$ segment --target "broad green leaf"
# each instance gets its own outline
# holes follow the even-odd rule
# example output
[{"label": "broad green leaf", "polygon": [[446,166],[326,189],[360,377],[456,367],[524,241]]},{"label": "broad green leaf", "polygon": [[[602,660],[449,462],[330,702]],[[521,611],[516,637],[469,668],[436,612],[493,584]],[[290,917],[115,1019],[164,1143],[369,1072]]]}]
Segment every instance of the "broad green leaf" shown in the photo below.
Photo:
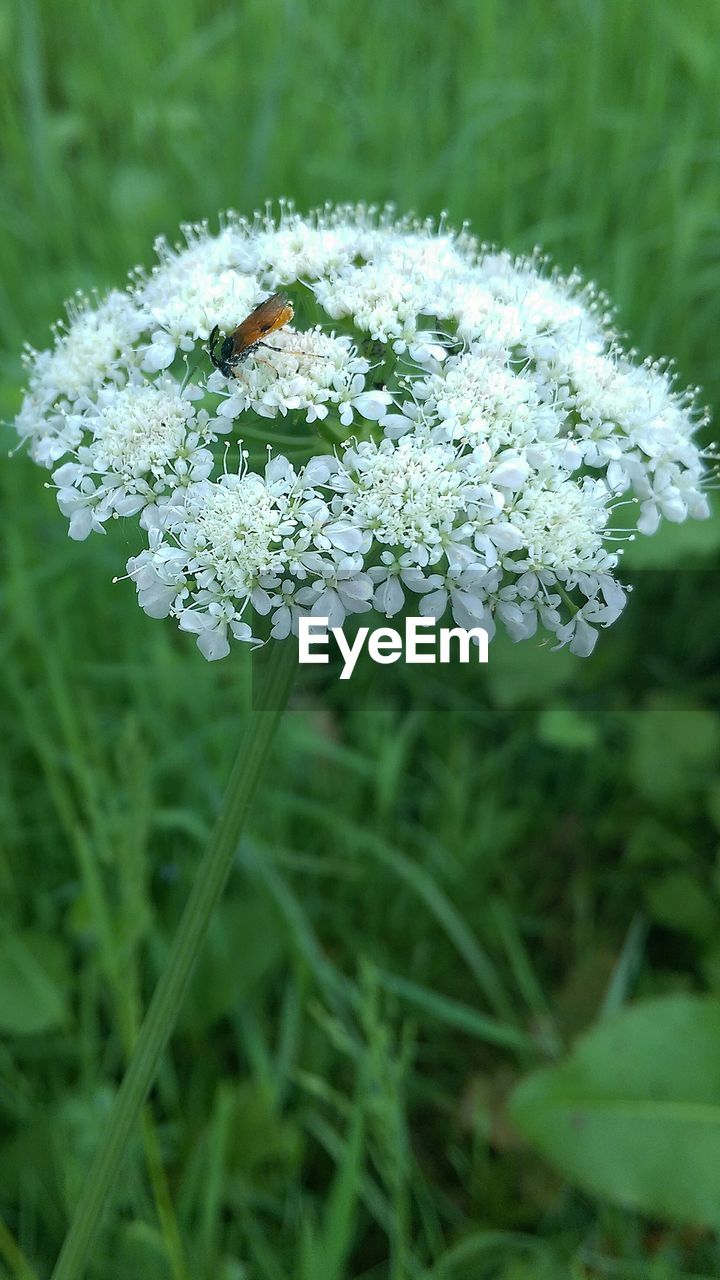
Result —
[{"label": "broad green leaf", "polygon": [[565,1062],[532,1074],[517,1088],[511,1103],[511,1116],[519,1129],[567,1178],[612,1201],[670,1219],[720,1226],[720,1000],[679,995],[647,1000],[608,1018],[579,1040]]}]

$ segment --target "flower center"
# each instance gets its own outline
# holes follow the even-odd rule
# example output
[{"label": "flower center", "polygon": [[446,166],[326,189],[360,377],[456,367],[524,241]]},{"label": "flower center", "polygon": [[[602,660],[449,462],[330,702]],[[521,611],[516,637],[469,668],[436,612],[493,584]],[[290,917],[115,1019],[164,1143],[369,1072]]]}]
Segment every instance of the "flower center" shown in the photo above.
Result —
[{"label": "flower center", "polygon": [[210,487],[204,494],[195,519],[195,529],[199,535],[198,560],[206,567],[212,569],[223,587],[230,595],[245,596],[258,576],[278,569],[278,544],[293,525],[286,514],[276,503],[261,480],[253,475],[247,475],[232,487],[221,483]]},{"label": "flower center", "polygon": [[148,385],[141,387],[130,385],[119,392],[110,405],[103,408],[95,430],[96,464],[100,470],[114,472],[127,478],[150,474],[160,477],[184,448],[189,420],[193,415],[192,405],[180,396]]},{"label": "flower center", "polygon": [[442,531],[451,526],[457,513],[463,506],[463,489],[467,484],[467,478],[457,464],[453,450],[407,439],[401,441],[395,449],[359,451],[356,488],[349,502],[356,520],[373,531],[378,542],[409,547],[439,542]]}]

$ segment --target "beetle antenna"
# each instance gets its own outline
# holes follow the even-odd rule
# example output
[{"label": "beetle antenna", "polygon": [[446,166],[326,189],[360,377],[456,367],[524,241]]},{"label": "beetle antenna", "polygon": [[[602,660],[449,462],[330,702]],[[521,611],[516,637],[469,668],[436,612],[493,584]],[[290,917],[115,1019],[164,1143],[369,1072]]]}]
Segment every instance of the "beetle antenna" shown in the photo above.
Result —
[{"label": "beetle antenna", "polygon": [[219,327],[216,323],[209,336],[205,349],[214,367],[219,368],[220,364],[215,354],[215,351],[219,336]]},{"label": "beetle antenna", "polygon": [[[220,364],[215,354],[215,349],[217,345],[219,329],[216,324],[210,334],[207,343],[200,349],[209,356],[214,367],[219,368]],[[183,391],[194,373],[199,366],[201,359],[201,354],[192,366],[192,368],[189,364],[187,355],[185,355],[186,373],[182,385]]]}]

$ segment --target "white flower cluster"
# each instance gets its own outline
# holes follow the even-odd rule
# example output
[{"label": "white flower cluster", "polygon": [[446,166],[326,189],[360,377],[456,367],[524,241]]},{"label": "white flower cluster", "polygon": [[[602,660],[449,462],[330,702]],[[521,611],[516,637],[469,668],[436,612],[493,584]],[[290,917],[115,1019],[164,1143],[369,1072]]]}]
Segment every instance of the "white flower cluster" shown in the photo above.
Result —
[{"label": "white flower cluster", "polygon": [[[678,392],[666,365],[636,362],[620,349],[605,299],[576,278],[548,274],[544,261],[484,249],[467,234],[364,207],[326,208],[306,218],[283,205],[249,221],[229,213],[214,236],[204,224],[185,228],[182,244],[157,243],[159,265],[101,301],[76,300],[48,352],[27,351],[28,389],[15,426],[36,461],[50,469],[72,538],[103,531],[109,518],[137,516],[147,542],[127,563],[142,608],[152,617],[173,616],[210,660],[228,654],[232,638],[253,643],[290,636],[302,615],[326,616],[335,627],[349,615],[376,610],[389,618],[403,609],[493,631],[499,622],[516,641],[544,630],[582,656],[592,652],[599,629],[616,620],[626,595],[615,576],[622,537],[613,509],[622,506],[644,534],[660,523],[707,516],[704,458],[693,436],[699,424],[691,394]],[[229,373],[213,367],[204,346],[216,328],[225,336],[279,288],[289,291],[296,319],[243,351]]]}]

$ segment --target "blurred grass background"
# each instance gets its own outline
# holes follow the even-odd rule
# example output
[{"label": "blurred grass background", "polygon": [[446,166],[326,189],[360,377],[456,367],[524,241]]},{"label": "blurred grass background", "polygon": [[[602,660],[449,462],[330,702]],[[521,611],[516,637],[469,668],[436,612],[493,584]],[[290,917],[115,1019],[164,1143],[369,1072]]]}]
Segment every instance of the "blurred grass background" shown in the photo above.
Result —
[{"label": "blurred grass background", "polygon": [[[512,1132],[504,1099],[526,1070],[553,1057],[612,1000],[635,994],[720,988],[720,905],[716,585],[717,521],[657,538],[666,571],[639,592],[612,640],[588,664],[522,647],[521,662],[500,650],[481,688],[471,680],[388,696],[382,709],[339,694],[288,717],[245,844],[90,1273],[94,1280],[481,1280],[718,1277],[720,1250],[710,1232],[649,1221],[569,1187]],[[328,199],[382,201],[471,222],[479,236],[524,252],[540,242],[564,269],[577,263],[618,302],[622,326],[642,351],[676,356],[681,377],[716,402],[720,388],[720,102],[717,91],[720,9],[715,0],[392,0],[354,5],[312,0],[122,0],[0,3],[0,412],[10,418],[19,403],[21,342],[43,346],[64,298],[76,289],[118,283],[135,262],[150,263],[154,235],[230,205],[245,212],[282,193],[306,207]],[[25,1280],[47,1276],[212,820],[248,704],[248,669],[236,661],[207,666],[186,638],[140,614],[126,586],[112,586],[125,533],[70,544],[40,473],[19,457],[0,468],[0,735],[0,1274]],[[644,637],[661,629],[676,646],[650,663],[651,684],[631,686]]]}]

